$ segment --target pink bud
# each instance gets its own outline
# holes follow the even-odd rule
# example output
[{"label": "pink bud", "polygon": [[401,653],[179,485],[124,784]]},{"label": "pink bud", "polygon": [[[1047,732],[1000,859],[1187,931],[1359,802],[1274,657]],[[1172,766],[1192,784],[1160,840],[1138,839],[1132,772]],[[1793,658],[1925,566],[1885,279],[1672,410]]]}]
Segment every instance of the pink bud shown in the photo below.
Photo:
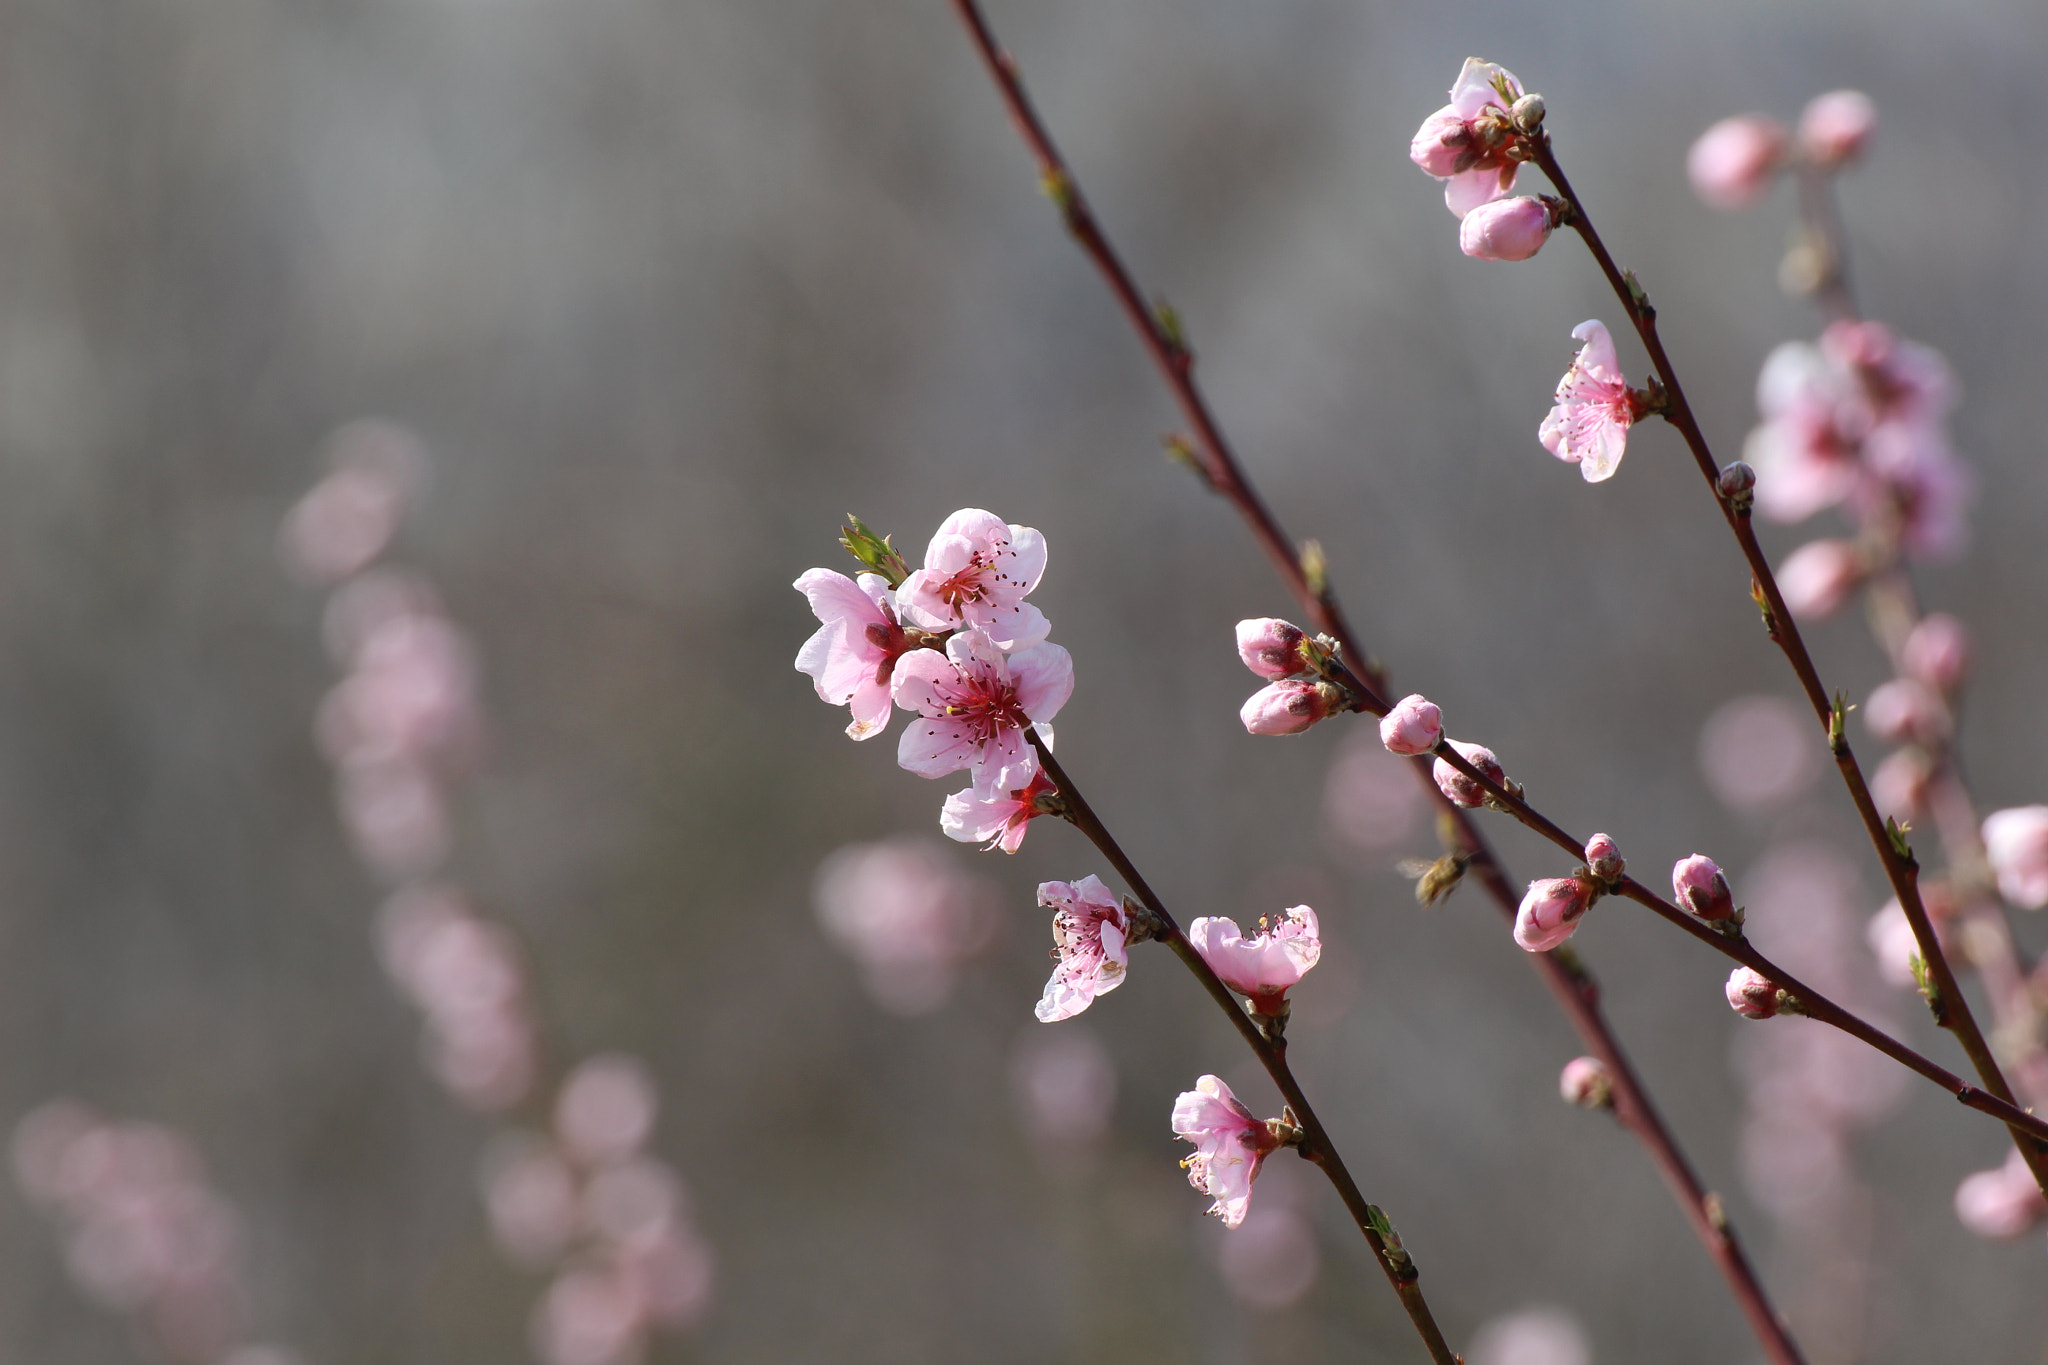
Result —
[{"label": "pink bud", "polygon": [[1328,716],[1333,708],[1328,684],[1284,680],[1270,683],[1248,699],[1241,709],[1240,717],[1249,732],[1258,735],[1286,735],[1300,733]]},{"label": "pink bud", "polygon": [[1932,773],[1926,758],[1915,749],[1899,749],[1886,757],[1871,775],[1869,784],[1873,800],[1881,813],[1904,822],[1909,821],[1925,807]]},{"label": "pink bud", "polygon": [[1959,1183],[1953,1202],[1959,1220],[1968,1230],[1984,1238],[2001,1239],[2022,1235],[2048,1211],[2048,1204],[2018,1152],[2013,1150],[2000,1167],[1974,1173]]},{"label": "pink bud", "polygon": [[1237,628],[1237,646],[1241,659],[1252,672],[1271,681],[1296,677],[1308,671],[1309,665],[1301,649],[1305,636],[1299,628],[1285,621],[1272,618],[1261,618],[1239,621]]},{"label": "pink bud", "polygon": [[1747,207],[1765,192],[1779,169],[1787,137],[1786,129],[1776,121],[1760,115],[1744,115],[1727,118],[1709,127],[1694,143],[1687,157],[1687,175],[1696,193],[1709,206],[1723,211]]},{"label": "pink bud", "polygon": [[1405,756],[1416,756],[1432,752],[1442,738],[1440,709],[1419,694],[1411,694],[1395,705],[1380,722],[1380,733],[1383,744],[1392,753]]},{"label": "pink bud", "polygon": [[1798,125],[1798,139],[1803,154],[1814,163],[1824,166],[1837,165],[1859,154],[1874,131],[1876,120],[1874,104],[1866,95],[1854,90],[1839,90],[1816,97],[1805,107]]},{"label": "pink bud", "polygon": [[1777,985],[1748,967],[1738,967],[1730,975],[1725,990],[1728,1003],[1739,1014],[1748,1019],[1767,1019],[1777,1014],[1780,1008]]},{"label": "pink bud", "polygon": [[[1481,786],[1440,757],[1433,766],[1432,774],[1438,787],[1451,802],[1464,808],[1474,808],[1483,804],[1486,793]],[[1495,755],[1486,747],[1450,740],[1451,747],[1470,764],[1497,786],[1505,786],[1505,774]]]},{"label": "pink bud", "polygon": [[1477,158],[1478,152],[1470,125],[1454,107],[1447,106],[1429,117],[1411,139],[1410,160],[1434,178],[1445,179],[1468,170]]},{"label": "pink bud", "polygon": [[1619,852],[1617,843],[1608,834],[1596,833],[1584,846],[1584,856],[1588,869],[1601,881],[1611,883],[1618,881],[1623,875],[1626,865]]},{"label": "pink bud", "polygon": [[1554,226],[1552,211],[1542,200],[1524,196],[1501,199],[1478,206],[1466,214],[1460,225],[1460,248],[1466,255],[1483,260],[1520,261],[1533,257],[1546,241]]},{"label": "pink bud", "polygon": [[1605,1063],[1592,1056],[1580,1056],[1567,1063],[1561,1072],[1559,1086],[1562,1099],[1576,1106],[1596,1109],[1609,1107],[1612,1102],[1613,1077]]},{"label": "pink bud", "polygon": [[1861,579],[1862,569],[1854,545],[1838,540],[1818,540],[1802,546],[1788,555],[1779,568],[1776,577],[1785,603],[1794,616],[1803,619],[1822,619],[1836,611]]},{"label": "pink bud", "polygon": [[1533,880],[1518,910],[1514,931],[1515,942],[1526,951],[1537,952],[1554,948],[1569,938],[1591,903],[1592,888],[1579,877]]},{"label": "pink bud", "polygon": [[1966,678],[1971,660],[1968,631],[1958,619],[1946,613],[1935,613],[1924,618],[1912,629],[1902,648],[1902,663],[1907,674],[1944,693],[1953,693]]},{"label": "pink bud", "polygon": [[1713,860],[1703,855],[1695,854],[1675,863],[1672,875],[1674,898],[1680,906],[1703,920],[1722,921],[1733,917],[1735,910],[1731,890],[1721,870]]},{"label": "pink bud", "polygon": [[1944,737],[1948,729],[1947,711],[1939,697],[1923,683],[1911,678],[1894,678],[1874,689],[1862,707],[1865,722],[1873,734],[1887,743],[1934,743]]}]

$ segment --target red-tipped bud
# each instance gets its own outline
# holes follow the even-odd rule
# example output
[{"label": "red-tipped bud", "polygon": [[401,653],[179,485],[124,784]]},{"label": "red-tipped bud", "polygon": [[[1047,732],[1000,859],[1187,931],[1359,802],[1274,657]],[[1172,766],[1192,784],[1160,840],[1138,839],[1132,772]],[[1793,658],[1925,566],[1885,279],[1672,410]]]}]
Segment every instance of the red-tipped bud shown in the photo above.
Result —
[{"label": "red-tipped bud", "polygon": [[1773,1017],[1780,1011],[1779,986],[1747,966],[1736,968],[1729,977],[1725,990],[1729,1005],[1739,1014],[1746,1018],[1759,1020]]},{"label": "red-tipped bud", "polygon": [[[1451,802],[1462,807],[1473,808],[1482,805],[1487,792],[1477,783],[1440,757],[1434,764],[1432,773],[1438,787]],[[1450,740],[1450,745],[1471,765],[1497,786],[1505,786],[1505,774],[1495,755],[1486,747]]]},{"label": "red-tipped bud", "polygon": [[1924,618],[1912,629],[1902,648],[1902,664],[1908,675],[1943,693],[1954,693],[1967,676],[1972,658],[1967,630],[1957,618],[1946,613],[1935,613]]},{"label": "red-tipped bud", "polygon": [[1469,256],[1491,261],[1522,261],[1534,256],[1548,239],[1554,225],[1552,209],[1541,200],[1529,197],[1509,197],[1478,206],[1466,214],[1460,225],[1460,249]]},{"label": "red-tipped bud", "polygon": [[1874,689],[1862,707],[1865,722],[1873,735],[1888,743],[1936,743],[1946,735],[1948,728],[1947,711],[1939,697],[1923,683],[1911,678],[1894,678]]},{"label": "red-tipped bud", "polygon": [[1763,195],[1781,166],[1787,135],[1785,128],[1774,120],[1758,115],[1742,115],[1725,119],[1711,126],[1695,141],[1687,156],[1687,175],[1697,195],[1713,209],[1733,210],[1745,207]]},{"label": "red-tipped bud", "polygon": [[1592,1056],[1580,1056],[1567,1063],[1561,1072],[1559,1086],[1562,1099],[1574,1105],[1592,1109],[1609,1108],[1612,1102],[1613,1078],[1605,1063]]},{"label": "red-tipped bud", "polygon": [[1584,857],[1588,870],[1597,878],[1603,882],[1612,884],[1619,881],[1625,870],[1626,865],[1619,852],[1618,845],[1608,834],[1596,833],[1584,846]]},{"label": "red-tipped bud", "polygon": [[1302,650],[1306,636],[1298,627],[1273,617],[1239,621],[1237,628],[1237,646],[1241,659],[1250,670],[1262,678],[1276,680],[1297,677],[1309,671],[1310,665]]},{"label": "red-tipped bud", "polygon": [[1798,139],[1801,151],[1810,161],[1823,166],[1837,165],[1859,154],[1874,131],[1876,120],[1874,104],[1866,95],[1854,90],[1839,90],[1816,97],[1804,109],[1798,127]]},{"label": "red-tipped bud", "polygon": [[1695,854],[1679,861],[1674,866],[1672,876],[1674,896],[1679,905],[1701,919],[1711,921],[1724,921],[1733,917],[1735,909],[1731,890],[1721,870],[1713,860],[1703,855]]},{"label": "red-tipped bud", "polygon": [[1419,694],[1411,694],[1395,705],[1380,722],[1380,734],[1384,746],[1395,755],[1414,756],[1431,753],[1443,737],[1440,709]]},{"label": "red-tipped bud", "polygon": [[1570,937],[1591,903],[1593,888],[1583,879],[1572,877],[1532,881],[1518,911],[1514,928],[1514,941],[1526,951],[1537,952],[1554,948]]},{"label": "red-tipped bud", "polygon": [[1287,735],[1301,733],[1330,714],[1334,706],[1334,689],[1323,683],[1284,680],[1271,683],[1248,699],[1241,709],[1241,719],[1249,732],[1256,735]]},{"label": "red-tipped bud", "polygon": [[1863,571],[1855,547],[1848,542],[1839,540],[1818,540],[1800,547],[1785,558],[1776,575],[1781,593],[1789,610],[1800,619],[1822,619],[1836,611],[1862,579]]}]

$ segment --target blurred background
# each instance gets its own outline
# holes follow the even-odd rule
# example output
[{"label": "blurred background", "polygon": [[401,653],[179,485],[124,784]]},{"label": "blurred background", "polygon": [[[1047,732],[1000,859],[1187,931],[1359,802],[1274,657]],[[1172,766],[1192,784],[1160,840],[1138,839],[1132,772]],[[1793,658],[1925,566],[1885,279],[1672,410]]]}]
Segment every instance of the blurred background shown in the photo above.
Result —
[{"label": "blurred background", "polygon": [[[852,510],[915,557],[947,512],[977,506],[1045,532],[1051,565],[1036,595],[1079,679],[1059,725],[1062,758],[1181,919],[1315,905],[1329,946],[1297,997],[1292,1056],[1364,1187],[1398,1224],[1450,1336],[1495,1365],[1749,1361],[1758,1351],[1644,1155],[1609,1119],[1558,1100],[1558,1069],[1580,1049],[1492,906],[1471,888],[1423,913],[1395,864],[1436,846],[1363,724],[1339,719],[1293,740],[1246,736],[1233,623],[1290,609],[1231,513],[1160,453],[1177,417],[1086,262],[1069,244],[946,5],[809,0],[12,0],[0,12],[0,1124],[22,1132],[0,1209],[0,1362],[253,1361],[1412,1361],[1419,1349],[1327,1187],[1277,1158],[1236,1235],[1203,1218],[1166,1123],[1175,1095],[1215,1071],[1263,1115],[1278,1103],[1216,1011],[1157,953],[1077,1022],[1034,1022],[1050,938],[1034,884],[1109,871],[1072,831],[1041,821],[1013,858],[938,838],[939,783],[897,769],[894,738],[856,745],[789,662],[816,623],[789,584],[808,567],[853,568],[833,541]],[[1703,772],[1702,733],[1771,733],[1792,678],[1759,629],[1738,559],[1674,434],[1644,427],[1614,481],[1589,487],[1534,439],[1581,319],[1620,320],[1588,258],[1566,239],[1523,266],[1473,262],[1406,144],[1474,51],[1544,93],[1561,158],[1623,263],[1641,273],[1716,450],[1737,454],[1764,355],[1819,323],[1773,282],[1791,219],[1787,188],[1741,216],[1711,213],[1686,188],[1684,151],[1710,121],[1852,85],[1876,99],[1879,133],[1843,193],[1865,309],[1948,356],[1963,386],[1953,437],[1979,479],[1969,552],[1921,580],[1978,638],[1962,753],[1986,810],[2047,795],[2048,575],[2039,570],[2044,184],[2030,97],[2048,16],[2032,3],[1400,5],[1388,0],[996,0],[990,14],[1137,275],[1183,313],[1219,416],[1290,532],[1322,539],[1340,595],[1398,686],[1423,690],[1570,829],[1609,831],[1646,882],[1695,850],[1727,867],[1759,941],[1839,972],[1843,990],[1951,1067],[1961,1056],[1861,946],[1884,891],[1846,801],[1793,726],[1756,771]],[[1982,1241],[1951,1210],[1958,1181],[2001,1160],[2001,1132],[1930,1087],[1786,1052],[1722,1001],[1725,964],[1628,904],[1603,903],[1577,936],[1619,1032],[1818,1361],[2039,1360],[2048,1329],[2040,1235]],[[393,620],[418,764],[392,769],[330,691]],[[1860,696],[1887,673],[1854,612],[1813,632],[1828,682]],[[863,927],[903,884],[937,948],[910,964],[876,957]],[[586,1270],[653,1219],[669,1241],[631,1306]],[[1767,1081],[1789,1064],[1842,1081],[1825,1133]],[[88,1208],[90,1132],[146,1190]],[[1487,816],[1517,877],[1562,875],[1567,860]],[[378,474],[299,518],[280,555],[285,517],[334,468]],[[149,1259],[212,1286],[189,1312],[151,1287]],[[611,1224],[589,1211],[600,1174],[638,1175]]]}]

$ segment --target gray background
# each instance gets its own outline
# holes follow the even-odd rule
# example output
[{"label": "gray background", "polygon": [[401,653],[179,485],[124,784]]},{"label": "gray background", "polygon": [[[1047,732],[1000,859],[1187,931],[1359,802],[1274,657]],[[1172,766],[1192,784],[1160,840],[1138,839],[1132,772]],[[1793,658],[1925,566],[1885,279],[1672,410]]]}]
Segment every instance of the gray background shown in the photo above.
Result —
[{"label": "gray background", "polygon": [[[1298,1065],[1367,1188],[1397,1219],[1451,1336],[1534,1300],[1576,1311],[1604,1361],[1743,1361],[1756,1351],[1644,1157],[1612,1124],[1554,1098],[1572,1038],[1489,906],[1472,891],[1423,916],[1392,871],[1335,855],[1317,809],[1340,722],[1286,743],[1244,736],[1231,623],[1286,606],[1230,514],[1158,454],[1174,415],[1086,264],[1070,247],[944,5],[783,0],[17,0],[0,7],[0,1125],[59,1092],[190,1130],[251,1224],[261,1327],[321,1364],[519,1360],[536,1281],[502,1265],[484,1233],[470,1174],[487,1126],[449,1106],[413,1064],[417,1020],[377,971],[367,930],[377,894],[340,839],[308,717],[331,677],[316,636],[319,599],[277,568],[272,538],[336,423],[378,413],[422,432],[437,474],[397,553],[434,576],[483,651],[494,761],[461,798],[460,874],[531,946],[552,1032],[570,1054],[622,1047],[651,1059],[668,1100],[657,1146],[691,1179],[721,1270],[713,1317],[664,1361],[1412,1361],[1415,1342],[1323,1190],[1324,1276],[1302,1307],[1278,1319],[1231,1308],[1165,1122],[1174,1094],[1215,1069],[1263,1108],[1271,1096],[1212,1009],[1158,957],[1087,1017],[1120,1069],[1117,1142],[1092,1172],[1045,1170],[1014,1120],[1006,1069],[1047,965],[1032,884],[1105,869],[1071,832],[1041,824],[1015,859],[956,850],[1005,889],[1006,930],[940,1014],[907,1021],[877,1012],[811,914],[810,869],[842,842],[930,828],[947,787],[896,770],[890,740],[855,747],[788,662],[812,624],[789,581],[836,558],[835,519],[851,508],[915,550],[950,509],[981,505],[1046,532],[1052,565],[1037,600],[1078,665],[1061,753],[1183,917],[1313,898],[1333,944],[1322,1022],[1296,1030]],[[1710,120],[1854,84],[1877,99],[1881,132],[1845,194],[1866,307],[1950,356],[1966,387],[1955,439],[1982,479],[1972,554],[1924,582],[1980,632],[1965,751],[1987,808],[2043,798],[2041,508],[2042,155],[2032,113],[2047,19],[2035,3],[1405,5],[1324,0],[1046,0],[992,10],[1098,207],[1144,280],[1185,313],[1215,405],[1289,529],[1327,544],[1335,580],[1374,650],[1574,829],[1607,828],[1647,876],[1699,848],[1739,873],[1786,826],[1854,849],[1848,805],[1833,788],[1768,823],[1717,806],[1692,758],[1700,722],[1730,695],[1791,688],[1757,626],[1738,561],[1673,434],[1643,429],[1615,481],[1590,489],[1533,440],[1579,320],[1615,312],[1585,254],[1563,239],[1521,267],[1473,262],[1405,146],[1470,51],[1501,61],[1546,95],[1561,156],[1619,255],[1649,284],[1712,440],[1733,456],[1768,347],[1814,325],[1772,282],[1789,199],[1736,218],[1708,213],[1684,187],[1683,150]],[[1870,1361],[2036,1360],[2048,1331],[2039,1235],[1996,1247],[1963,1233],[1948,1209],[1956,1179],[1999,1158],[1997,1130],[1920,1085],[1858,1155],[1874,1185],[1882,1310]],[[1579,936],[1625,1039],[1776,1286],[1797,1278],[1738,1178],[1723,964],[1628,906],[1610,905]],[[48,1365],[136,1358],[123,1329],[70,1291],[48,1225],[0,1191],[0,1361]],[[1881,667],[1853,617],[1816,633],[1829,682],[1864,690]],[[1556,875],[1562,860],[1491,818],[1518,875]]]}]

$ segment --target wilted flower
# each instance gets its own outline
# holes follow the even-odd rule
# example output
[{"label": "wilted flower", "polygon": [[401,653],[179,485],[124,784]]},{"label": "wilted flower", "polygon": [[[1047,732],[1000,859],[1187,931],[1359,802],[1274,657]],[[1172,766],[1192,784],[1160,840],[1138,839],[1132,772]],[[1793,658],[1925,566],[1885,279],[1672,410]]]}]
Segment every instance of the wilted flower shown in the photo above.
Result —
[{"label": "wilted flower", "polygon": [[1212,1074],[1199,1077],[1196,1089],[1178,1096],[1171,1119],[1175,1135],[1196,1145],[1196,1152],[1182,1161],[1192,1186],[1215,1200],[1208,1212],[1233,1229],[1243,1223],[1251,1190],[1265,1156],[1280,1145],[1279,1137],[1235,1098],[1228,1086]]},{"label": "wilted flower", "polygon": [[1197,917],[1187,930],[1187,939],[1226,985],[1250,998],[1255,1013],[1273,1015],[1285,1012],[1285,993],[1318,962],[1321,952],[1316,913],[1306,905],[1288,909],[1278,916],[1260,919],[1255,933],[1246,937],[1230,918]]},{"label": "wilted flower", "polygon": [[1597,320],[1588,320],[1575,328],[1572,335],[1583,344],[1557,387],[1554,405],[1539,428],[1539,441],[1558,459],[1579,464],[1583,478],[1591,483],[1612,477],[1624,452],[1628,429],[1638,414],[1637,404],[1619,368],[1615,347],[1607,328]]}]

